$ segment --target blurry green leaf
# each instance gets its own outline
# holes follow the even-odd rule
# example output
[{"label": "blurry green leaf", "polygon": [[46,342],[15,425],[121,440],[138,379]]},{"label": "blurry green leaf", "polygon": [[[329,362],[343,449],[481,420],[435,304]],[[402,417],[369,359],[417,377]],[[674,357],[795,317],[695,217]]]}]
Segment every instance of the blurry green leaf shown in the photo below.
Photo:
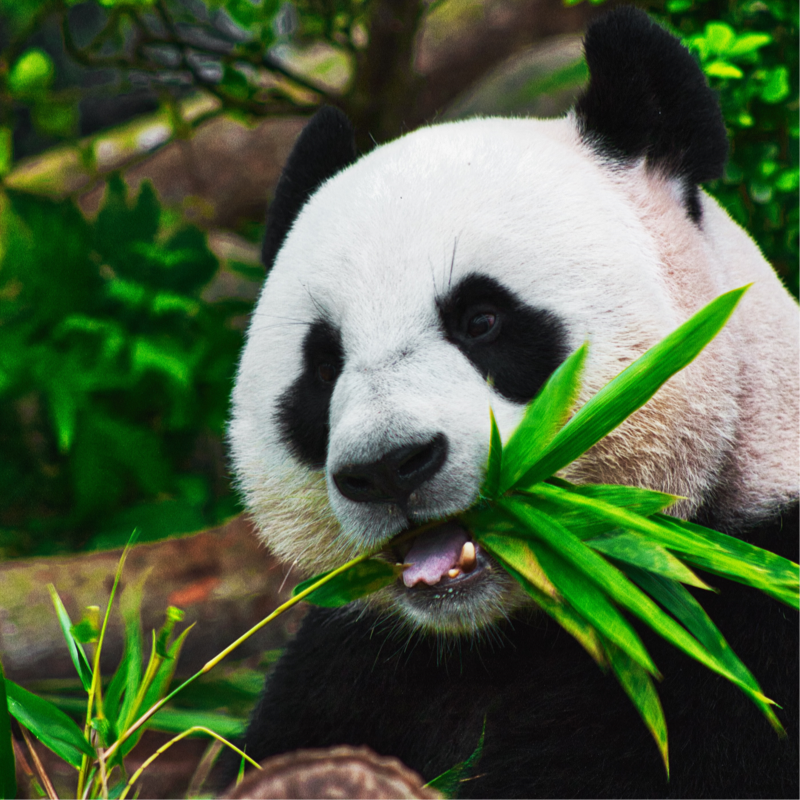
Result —
[{"label": "blurry green leaf", "polygon": [[727,53],[728,57],[735,57],[751,53],[772,42],[773,38],[770,34],[764,33],[745,33],[738,36],[732,46],[729,47]]},{"label": "blurry green leaf", "polygon": [[46,89],[52,81],[54,73],[53,61],[47,53],[38,48],[31,48],[23,53],[10,70],[7,80],[8,86],[13,94],[29,94]]},{"label": "blurry green leaf", "polygon": [[609,662],[623,689],[630,698],[657,744],[667,773],[669,778],[669,766],[667,729],[662,707],[656,690],[649,674],[623,650],[610,641],[603,642]]},{"label": "blurry green leaf", "polygon": [[86,740],[75,722],[53,704],[34,695],[6,678],[5,684],[8,697],[8,712],[13,716],[47,747],[68,763],[77,768],[81,765],[83,755],[96,758],[95,750]]},{"label": "blurry green leaf", "polygon": [[11,168],[13,160],[13,130],[8,126],[0,126],[0,178],[8,173]]},{"label": "blurry green leaf", "polygon": [[744,287],[723,294],[707,305],[686,322],[650,349],[591,398],[556,435],[540,458],[526,470],[516,483],[529,485],[552,475],[581,455],[651,398],[664,382],[691,362],[714,337],[726,322],[748,287]]},{"label": "blurry green leaf", "polygon": [[666,7],[668,12],[673,13],[680,13],[689,10],[692,6],[692,0],[668,0]]},{"label": "blurry green leaf", "polygon": [[717,54],[726,54],[736,39],[735,31],[728,24],[721,22],[709,22],[705,28],[704,37],[708,45],[710,51]]},{"label": "blurry green leaf", "polygon": [[[217,713],[206,711],[164,708],[160,710],[153,716],[148,724],[148,728],[168,733],[178,734],[194,726],[200,726],[209,728],[218,734],[230,740],[242,738],[246,732],[248,720],[246,716],[238,718],[232,716],[228,713]],[[204,735],[198,732],[198,736]]]},{"label": "blurry green leaf", "polygon": [[[331,608],[342,606],[358,598],[369,594],[388,585],[398,578],[403,572],[402,566],[375,559],[368,559],[357,564],[308,595],[305,600],[315,605]],[[292,590],[292,596],[295,596],[315,583],[329,573],[323,573],[300,583]]]},{"label": "blurry green leaf", "polygon": [[526,409],[523,418],[506,444],[503,454],[502,471],[500,490],[505,491],[517,483],[527,471],[528,467],[547,447],[567,420],[577,399],[580,388],[580,382],[588,346],[584,344],[560,365]]},{"label": "blurry green leaf", "polygon": [[99,606],[88,606],[85,610],[79,622],[71,626],[70,632],[79,643],[92,643],[97,641],[100,634],[100,611]]},{"label": "blurry green leaf", "polygon": [[761,98],[764,102],[772,104],[780,103],[790,95],[791,89],[789,81],[789,75],[787,67],[783,66],[778,66],[770,71],[766,82],[763,86],[760,93]]},{"label": "blurry green leaf", "polygon": [[0,798],[7,800],[17,797],[15,757],[13,747],[4,672],[2,662],[0,662]]},{"label": "blurry green leaf", "polygon": [[166,612],[166,618],[164,623],[156,636],[156,642],[155,646],[157,654],[164,659],[170,658],[169,651],[169,640],[173,633],[175,624],[183,620],[185,612],[178,608],[173,606],[169,606]]},{"label": "blurry green leaf", "polygon": [[152,370],[162,373],[183,387],[187,387],[190,383],[191,373],[191,365],[182,354],[176,352],[175,347],[166,342],[159,342],[145,338],[137,338],[134,344],[132,355],[132,364],[135,372],[141,372]]},{"label": "blurry green leaf", "polygon": [[57,384],[51,388],[49,396],[51,411],[57,434],[58,445],[60,452],[65,453],[69,451],[73,442],[77,425],[78,407],[78,399],[75,394],[62,384]]},{"label": "blurry green leaf", "polygon": [[58,101],[48,96],[37,101],[32,109],[32,116],[35,126],[44,133],[55,136],[65,138],[75,135],[78,131],[79,125],[79,111],[77,103],[71,100],[63,101]]},{"label": "blurry green leaf", "polygon": [[72,633],[72,622],[53,584],[48,584],[48,589],[58,617],[60,627],[68,648],[72,662],[84,688],[88,693],[92,680],[92,669],[85,652]]},{"label": "blurry green leaf", "polygon": [[711,77],[734,79],[742,78],[744,74],[740,68],[728,62],[721,60],[716,60],[703,66],[704,72]]}]

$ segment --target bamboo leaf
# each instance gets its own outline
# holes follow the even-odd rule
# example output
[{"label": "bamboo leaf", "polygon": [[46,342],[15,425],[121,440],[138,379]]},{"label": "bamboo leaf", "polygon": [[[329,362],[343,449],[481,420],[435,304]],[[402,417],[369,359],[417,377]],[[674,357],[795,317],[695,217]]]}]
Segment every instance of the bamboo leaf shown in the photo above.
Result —
[{"label": "bamboo leaf", "polygon": [[[699,603],[683,585],[662,576],[648,573],[635,567],[626,570],[630,578],[664,607],[668,611],[716,658],[743,682],[760,695],[761,689],[754,677],[730,647],[720,631],[708,616]],[[769,704],[756,701],[759,706],[777,732],[783,733],[783,728]]]},{"label": "bamboo leaf", "polygon": [[5,679],[2,663],[0,661],[0,799],[9,800],[17,796],[15,759],[11,735],[11,730]]},{"label": "bamboo leaf", "polygon": [[[583,544],[566,529],[543,513],[525,504],[510,500],[503,503],[504,509],[540,538],[609,594],[613,600],[636,615],[660,635],[684,652],[735,683],[754,701],[775,704],[760,692],[756,692],[703,647],[680,625],[667,615],[649,598],[639,590],[618,570]],[[564,491],[544,484],[535,491],[544,490],[558,492]],[[553,581],[556,588],[561,590],[558,581]],[[585,502],[598,502],[580,498]],[[539,558],[546,570],[548,566]],[[553,575],[548,571],[549,577],[553,580]]]},{"label": "bamboo leaf", "polygon": [[724,325],[748,287],[744,287],[723,294],[710,303],[630,365],[589,400],[555,436],[541,456],[525,470],[515,483],[529,486],[549,477],[579,457],[648,401],[667,380],[690,363],[714,337]]},{"label": "bamboo leaf", "polygon": [[13,682],[6,679],[5,683],[8,700],[8,711],[16,719],[47,747],[68,763],[77,768],[81,766],[83,754],[96,759],[96,753],[74,721],[63,712],[51,703],[29,692]]},{"label": "bamboo leaf", "polygon": [[[576,567],[571,561],[536,539],[530,538],[527,543],[549,579],[557,590],[584,619],[596,628],[599,633],[612,641],[625,651],[645,669],[655,675],[659,674],[647,651],[634,630],[593,581],[586,579],[586,574]],[[508,562],[516,571],[521,572],[517,563]]]},{"label": "bamboo leaf", "polygon": [[493,411],[490,406],[490,422],[491,426],[490,443],[490,447],[485,478],[480,490],[480,496],[493,499],[498,495],[500,483],[503,458],[503,448],[500,434]]},{"label": "bamboo leaf", "polygon": [[656,742],[669,779],[669,766],[667,729],[662,707],[655,687],[649,674],[625,652],[612,642],[604,640],[603,644],[610,664],[622,687],[635,706],[646,726]]},{"label": "bamboo leaf", "polygon": [[[369,559],[358,563],[307,596],[305,600],[319,606],[331,608],[342,606],[353,600],[371,593],[389,584],[402,574],[403,566],[376,559]],[[295,596],[309,587],[329,573],[326,572],[302,582],[293,588],[292,596]]]},{"label": "bamboo leaf", "polygon": [[480,544],[490,551],[492,555],[498,558],[511,567],[540,592],[555,600],[559,600],[558,593],[540,564],[530,544],[524,540],[512,537],[505,534],[485,533],[480,536]]},{"label": "bamboo leaf", "polygon": [[656,573],[672,580],[706,590],[712,589],[681,561],[664,548],[637,534],[626,532],[608,534],[598,538],[585,540],[586,545],[615,559],[638,567],[649,572]]},{"label": "bamboo leaf", "polygon": [[84,688],[88,693],[92,680],[92,670],[85,652],[71,632],[72,624],[70,617],[53,584],[47,584],[57,616],[61,630],[69,651],[72,662]]},{"label": "bamboo leaf", "polygon": [[506,445],[504,453],[502,476],[500,483],[501,490],[505,491],[516,484],[528,468],[550,443],[567,420],[578,397],[581,379],[587,352],[587,345],[583,344],[553,373],[539,393],[527,407],[525,414]]},{"label": "bamboo leaf", "polygon": [[505,569],[512,575],[541,609],[578,641],[601,668],[605,669],[607,665],[606,656],[596,629],[572,607],[541,592],[508,564],[501,561]]},{"label": "bamboo leaf", "polygon": [[[677,498],[672,495],[634,487],[596,484],[574,485],[552,477],[548,482],[565,488],[582,496],[600,499],[644,516],[648,516],[672,504]],[[552,502],[542,497],[537,497],[536,505],[543,511],[556,519],[582,540],[598,537],[619,528],[618,524],[596,515],[587,512],[583,506],[572,505],[568,506]],[[514,491],[523,493],[527,490],[519,489]]]}]

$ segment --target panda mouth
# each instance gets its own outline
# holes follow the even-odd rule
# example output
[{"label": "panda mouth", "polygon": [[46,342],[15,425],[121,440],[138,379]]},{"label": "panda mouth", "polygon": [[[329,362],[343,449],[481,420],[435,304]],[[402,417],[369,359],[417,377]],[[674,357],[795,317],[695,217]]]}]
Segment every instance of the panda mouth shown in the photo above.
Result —
[{"label": "panda mouth", "polygon": [[401,578],[406,589],[417,592],[456,586],[463,587],[476,581],[488,565],[487,557],[466,528],[457,521],[451,520],[432,527],[425,525],[417,536],[412,531],[403,532],[392,548],[392,554],[397,562],[407,565]]}]

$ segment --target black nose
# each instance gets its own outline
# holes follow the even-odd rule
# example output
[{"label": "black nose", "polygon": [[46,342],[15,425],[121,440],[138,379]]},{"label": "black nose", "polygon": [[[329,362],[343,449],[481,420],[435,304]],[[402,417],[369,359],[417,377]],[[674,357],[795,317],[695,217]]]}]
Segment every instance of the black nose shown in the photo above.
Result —
[{"label": "black nose", "polygon": [[380,460],[371,463],[348,465],[334,474],[333,479],[341,494],[355,502],[392,503],[405,504],[413,491],[436,474],[447,458],[447,438],[442,434],[438,434],[426,444],[400,447],[383,456]]}]

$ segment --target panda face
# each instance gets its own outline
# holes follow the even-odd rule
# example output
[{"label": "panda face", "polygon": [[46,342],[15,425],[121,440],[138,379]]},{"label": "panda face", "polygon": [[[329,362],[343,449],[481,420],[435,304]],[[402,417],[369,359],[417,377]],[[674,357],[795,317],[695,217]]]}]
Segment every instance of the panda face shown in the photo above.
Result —
[{"label": "panda face", "polygon": [[[478,119],[420,129],[356,161],[342,114],[324,109],[309,123],[290,158],[270,212],[263,258],[272,267],[252,319],[235,389],[230,438],[237,480],[265,540],[279,558],[312,573],[332,568],[365,551],[376,549],[388,560],[414,564],[398,582],[368,599],[423,630],[458,634],[477,631],[529,601],[450,516],[469,507],[478,497],[488,452],[491,407],[506,440],[546,379],[571,352],[588,341],[589,353],[579,405],[705,303],[726,290],[757,279],[743,307],[797,324],[769,267],[743,232],[695,184],[720,171],[727,143],[714,99],[699,76],[682,96],[671,91],[658,113],[641,120],[630,109],[630,80],[622,81],[619,98],[595,73],[612,70],[586,41],[592,81],[575,112],[560,120]],[[690,367],[670,381],[648,404],[562,474],[573,480],[641,485],[682,496],[674,512],[689,517],[711,496],[733,515],[757,502],[772,506],[796,492],[793,448],[774,450],[781,436],[763,428],[796,422],[796,407],[783,405],[759,375],[777,376],[788,362],[734,321]],[[743,409],[754,445],[741,447]],[[689,59],[677,42],[655,26],[648,36],[667,37]],[[742,385],[749,386],[750,411],[742,405]],[[690,113],[694,127],[679,122]],[[617,115],[629,122],[618,131]]]}]

